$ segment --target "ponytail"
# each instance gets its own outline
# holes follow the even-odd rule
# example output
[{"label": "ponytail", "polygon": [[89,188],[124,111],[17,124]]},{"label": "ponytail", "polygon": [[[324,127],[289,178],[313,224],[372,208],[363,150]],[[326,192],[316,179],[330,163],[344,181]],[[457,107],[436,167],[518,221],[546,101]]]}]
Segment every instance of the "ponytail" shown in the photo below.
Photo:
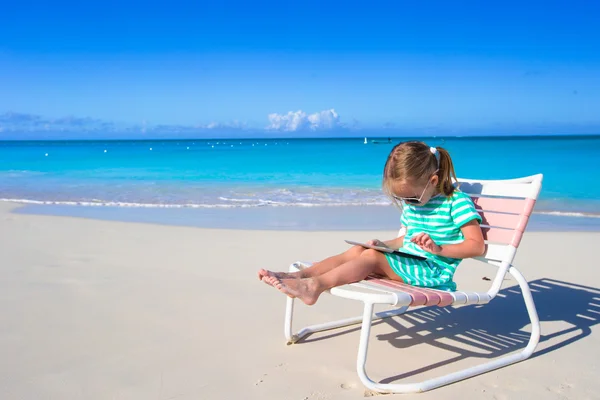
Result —
[{"label": "ponytail", "polygon": [[438,177],[439,177],[438,190],[446,196],[452,195],[455,189],[453,182],[457,180],[452,160],[449,153],[444,149],[440,147],[436,147],[439,154],[439,158]]},{"label": "ponytail", "polygon": [[430,179],[437,169],[438,182],[437,190],[444,195],[448,197],[452,195],[455,189],[453,178],[456,182],[456,176],[452,160],[448,152],[444,148],[438,147],[431,147],[424,143],[419,141],[402,142],[395,146],[389,155],[384,168],[383,179],[383,188],[385,193],[392,197],[394,183],[399,181],[402,182],[408,180],[421,180]]}]

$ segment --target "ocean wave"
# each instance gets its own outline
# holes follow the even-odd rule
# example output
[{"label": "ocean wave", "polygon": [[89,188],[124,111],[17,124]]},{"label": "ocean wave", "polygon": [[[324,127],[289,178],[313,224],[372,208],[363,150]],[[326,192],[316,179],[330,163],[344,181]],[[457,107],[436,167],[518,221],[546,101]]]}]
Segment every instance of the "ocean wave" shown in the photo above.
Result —
[{"label": "ocean wave", "polygon": [[293,203],[268,200],[257,200],[252,204],[208,204],[188,203],[184,204],[152,203],[121,202],[113,201],[72,201],[50,200],[17,199],[7,198],[0,198],[0,201],[14,203],[36,205],[54,205],[77,206],[102,207],[120,207],[143,208],[195,208],[199,209],[206,208],[255,208],[268,206],[275,207],[284,207],[288,206],[295,207],[331,207],[354,206],[388,206],[392,203],[380,202],[369,202],[367,201],[347,202],[311,203],[305,202],[297,202]]},{"label": "ocean wave", "polygon": [[224,197],[220,196],[222,197],[218,197],[219,200],[231,202],[237,202],[241,203],[248,202],[253,202],[257,200],[253,199],[237,198],[230,198]]},{"label": "ocean wave", "polygon": [[563,211],[535,211],[532,213],[536,214],[547,215],[567,217],[572,217],[593,218],[600,218],[600,213],[579,212]]},{"label": "ocean wave", "polygon": [[[381,200],[345,201],[311,202],[304,201],[290,202],[259,199],[235,198],[219,197],[219,200],[228,202],[226,203],[184,203],[180,204],[172,203],[147,203],[131,202],[94,200],[90,201],[62,200],[42,200],[10,198],[0,198],[0,202],[6,202],[30,205],[47,205],[70,206],[99,207],[147,208],[152,209],[224,209],[247,208],[272,207],[333,207],[356,206],[391,206],[391,202]],[[534,214],[562,217],[589,218],[600,218],[600,213],[551,210],[542,210],[538,211],[534,211]]]}]

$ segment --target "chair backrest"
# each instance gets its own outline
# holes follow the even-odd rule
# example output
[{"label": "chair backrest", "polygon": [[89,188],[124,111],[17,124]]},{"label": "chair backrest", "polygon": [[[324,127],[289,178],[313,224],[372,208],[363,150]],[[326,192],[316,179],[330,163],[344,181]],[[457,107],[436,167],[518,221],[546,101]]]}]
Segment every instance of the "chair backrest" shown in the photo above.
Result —
[{"label": "chair backrest", "polygon": [[505,180],[488,180],[458,179],[460,190],[469,195],[473,201],[482,218],[481,226],[487,246],[485,255],[477,259],[496,265],[511,264],[526,228],[541,189],[543,175],[539,174],[522,178]]},{"label": "chair backrest", "polygon": [[[516,179],[495,180],[458,179],[460,190],[469,195],[473,201],[482,218],[481,226],[486,244],[486,253],[476,259],[498,266],[504,265],[509,266],[513,260],[541,189],[543,174],[539,174]],[[404,233],[402,227],[398,235]]]}]

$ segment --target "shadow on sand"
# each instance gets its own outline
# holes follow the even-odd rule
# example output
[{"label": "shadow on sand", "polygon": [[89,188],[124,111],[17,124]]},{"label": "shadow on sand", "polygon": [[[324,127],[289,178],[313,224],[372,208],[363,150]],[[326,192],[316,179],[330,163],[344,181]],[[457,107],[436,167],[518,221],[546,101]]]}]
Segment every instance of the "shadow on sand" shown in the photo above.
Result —
[{"label": "shadow on sand", "polygon": [[[458,307],[431,307],[416,309],[399,316],[378,321],[373,324],[387,323],[396,329],[393,333],[378,335],[376,339],[387,341],[398,349],[420,344],[428,344],[457,354],[457,356],[423,368],[383,379],[381,383],[389,383],[469,358],[492,359],[524,348],[529,338],[528,327],[530,323],[519,287],[515,286],[501,290],[496,298],[486,305],[477,305]],[[529,282],[542,327],[539,346],[530,358],[538,357],[586,337],[591,334],[591,328],[600,321],[600,289],[551,279],[544,278]],[[359,330],[359,326],[310,338],[304,338],[303,342],[316,341]],[[544,334],[544,322],[563,322],[567,327],[552,333]],[[551,340],[558,342],[546,347],[542,344]]]}]

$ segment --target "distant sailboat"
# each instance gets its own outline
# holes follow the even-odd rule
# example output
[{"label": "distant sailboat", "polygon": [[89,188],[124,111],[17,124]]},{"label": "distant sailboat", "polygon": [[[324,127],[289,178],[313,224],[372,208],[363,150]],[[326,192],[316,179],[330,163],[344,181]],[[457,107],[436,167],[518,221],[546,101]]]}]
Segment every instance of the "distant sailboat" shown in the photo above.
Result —
[{"label": "distant sailboat", "polygon": [[368,144],[367,138],[365,136],[364,140],[364,144]]}]

